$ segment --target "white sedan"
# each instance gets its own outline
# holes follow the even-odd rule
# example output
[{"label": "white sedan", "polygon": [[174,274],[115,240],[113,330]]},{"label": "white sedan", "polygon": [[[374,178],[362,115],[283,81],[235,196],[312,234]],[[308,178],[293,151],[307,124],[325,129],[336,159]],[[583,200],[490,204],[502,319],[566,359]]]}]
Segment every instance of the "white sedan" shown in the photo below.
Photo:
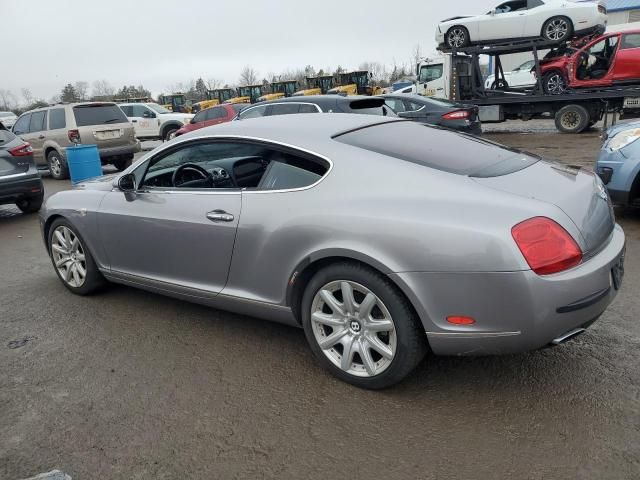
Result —
[{"label": "white sedan", "polygon": [[13,126],[17,119],[17,117],[13,112],[7,111],[0,111],[0,123],[2,123],[3,124],[5,128],[9,129]]},{"label": "white sedan", "polygon": [[529,60],[509,72],[504,72],[504,80],[500,80],[496,82],[494,74],[489,75],[485,81],[485,89],[505,89],[511,87],[521,87],[532,86],[536,84],[536,77],[532,70],[535,64],[534,60]]},{"label": "white sedan", "polygon": [[472,44],[487,43],[495,41],[518,40],[529,38],[542,38],[548,41],[562,43],[574,37],[605,30],[607,22],[607,10],[602,2],[561,0],[512,0],[504,2],[484,15],[454,17],[443,21],[438,26],[436,32],[436,40],[439,46],[444,49],[461,48]]}]

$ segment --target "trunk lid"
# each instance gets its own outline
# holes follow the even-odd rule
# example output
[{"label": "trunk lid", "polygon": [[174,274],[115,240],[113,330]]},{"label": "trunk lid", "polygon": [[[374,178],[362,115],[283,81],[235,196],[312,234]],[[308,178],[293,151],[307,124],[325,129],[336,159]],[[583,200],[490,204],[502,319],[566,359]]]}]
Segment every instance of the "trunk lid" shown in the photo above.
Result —
[{"label": "trunk lid", "polygon": [[615,226],[613,211],[605,188],[595,174],[580,168],[544,161],[540,161],[524,169],[507,175],[483,178],[471,178],[482,185],[509,193],[550,203],[561,209],[574,223],[582,236],[581,241],[586,258],[597,251],[609,237]]},{"label": "trunk lid", "polygon": [[73,110],[80,137],[82,143],[96,144],[100,148],[106,148],[128,143],[133,127],[122,111],[117,105],[109,103],[94,103],[75,106]]}]

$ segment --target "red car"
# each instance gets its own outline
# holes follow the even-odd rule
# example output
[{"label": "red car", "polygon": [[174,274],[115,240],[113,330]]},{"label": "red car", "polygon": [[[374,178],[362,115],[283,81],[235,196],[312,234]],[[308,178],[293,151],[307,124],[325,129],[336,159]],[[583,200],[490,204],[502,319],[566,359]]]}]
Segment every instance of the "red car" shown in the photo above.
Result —
[{"label": "red car", "polygon": [[201,128],[228,122],[234,119],[238,113],[249,105],[247,104],[223,104],[208,108],[197,113],[192,119],[190,123],[185,125],[176,132],[175,137]]},{"label": "red car", "polygon": [[640,30],[630,30],[622,32],[605,34],[594,39],[583,45],[575,44],[569,46],[560,51],[552,51],[540,62],[543,87],[546,93],[555,95],[564,93],[569,88],[606,87],[615,85],[634,84],[640,84]]}]

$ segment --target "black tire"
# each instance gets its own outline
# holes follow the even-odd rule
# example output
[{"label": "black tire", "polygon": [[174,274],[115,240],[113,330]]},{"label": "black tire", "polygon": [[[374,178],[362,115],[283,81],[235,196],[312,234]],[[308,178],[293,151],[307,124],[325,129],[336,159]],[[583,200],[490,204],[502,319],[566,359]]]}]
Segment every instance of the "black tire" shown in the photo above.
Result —
[{"label": "black tire", "polygon": [[122,171],[129,167],[132,163],[133,157],[133,155],[130,156],[125,158],[121,158],[113,161],[112,163],[114,166],[118,171]]},{"label": "black tire", "polygon": [[[556,16],[547,20],[543,25],[541,32],[542,38],[548,41],[560,43],[565,42],[572,38],[574,30],[574,28],[571,20],[564,16]],[[566,26],[564,30],[557,30],[553,28],[554,24],[558,26],[562,25]]]},{"label": "black tire", "polygon": [[[471,44],[469,34],[469,32],[467,28],[463,26],[453,26],[446,32],[445,37],[445,46],[449,49],[457,48],[455,49],[463,48]],[[458,41],[454,40],[458,38]]]},{"label": "black tire", "polygon": [[[64,218],[58,218],[52,224],[49,229],[47,241],[47,248],[55,271],[61,281],[66,288],[75,294],[80,295],[88,295],[100,289],[107,283],[98,268],[89,250],[85,241],[76,228]],[[81,286],[77,287],[72,286],[64,279],[56,266],[52,250],[52,241],[54,233],[57,228],[62,226],[67,227],[78,239],[85,257],[85,263],[86,273],[84,282]]]},{"label": "black tire", "polygon": [[568,105],[560,109],[555,116],[555,123],[556,127],[560,132],[573,134],[582,132],[588,127],[590,119],[589,113],[585,107],[577,104]]},{"label": "black tire", "polygon": [[163,141],[168,141],[172,139],[172,135],[178,130],[179,130],[179,126],[172,125],[167,127],[163,130],[163,136],[162,134]]},{"label": "black tire", "polygon": [[499,81],[494,81],[491,86],[491,90],[507,90],[509,87],[508,82],[507,82],[503,80],[497,80]]},{"label": "black tire", "polygon": [[560,71],[554,70],[544,74],[542,82],[544,92],[549,95],[558,95],[563,94],[567,92],[567,82],[563,74]]},{"label": "black tire", "polygon": [[16,203],[16,205],[23,213],[28,214],[35,213],[39,211],[43,203],[44,195],[40,194],[41,195],[30,197],[26,197],[19,199]]},{"label": "black tire", "polygon": [[[389,387],[401,381],[412,372],[424,357],[428,349],[426,337],[421,323],[407,299],[388,279],[374,270],[361,264],[348,262],[340,262],[321,269],[313,276],[304,291],[301,307],[302,322],[307,340],[313,353],[324,368],[338,378],[357,387],[369,389],[381,389]],[[378,375],[363,377],[348,373],[332,363],[320,347],[314,333],[311,318],[312,303],[319,290],[325,285],[338,280],[355,282],[367,288],[381,300],[389,311],[395,327],[396,345],[396,353],[387,368]]]},{"label": "black tire", "polygon": [[67,163],[65,159],[55,150],[50,150],[47,155],[47,162],[51,176],[57,180],[63,180],[69,178],[69,172]]}]

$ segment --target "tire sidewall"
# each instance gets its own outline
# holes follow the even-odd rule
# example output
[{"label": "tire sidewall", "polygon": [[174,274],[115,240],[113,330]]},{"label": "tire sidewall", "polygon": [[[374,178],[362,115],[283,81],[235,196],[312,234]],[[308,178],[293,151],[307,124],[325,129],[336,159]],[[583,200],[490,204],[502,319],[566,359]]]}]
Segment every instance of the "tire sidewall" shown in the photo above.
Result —
[{"label": "tire sidewall", "polygon": [[[554,70],[547,73],[543,76],[543,88],[546,94],[553,95],[560,95],[566,93],[568,86],[567,80],[563,74],[556,70]],[[557,93],[551,93],[548,87],[548,82],[552,76],[554,76],[557,75],[562,79],[564,86],[563,92]]]},{"label": "tire sidewall", "polygon": [[[55,150],[51,150],[47,155],[47,163],[49,168],[50,174],[54,179],[59,180],[67,179],[69,177],[68,166],[66,161],[62,155]],[[53,157],[57,157],[60,163],[61,167],[60,174],[56,175],[51,167],[52,159]]]},{"label": "tire sidewall", "polygon": [[180,128],[176,126],[168,126],[170,127],[166,127],[164,132],[163,139],[165,141],[169,141],[173,138],[171,138],[171,134],[176,132]]},{"label": "tire sidewall", "polygon": [[[466,27],[458,25],[456,25],[447,30],[445,38],[445,44],[449,49],[458,48],[463,48],[469,45],[470,45],[469,31]],[[449,34],[455,29],[461,29],[465,34],[465,41],[462,46],[456,47],[450,45],[449,40]]]},{"label": "tire sidewall", "polygon": [[[573,25],[571,20],[567,17],[561,15],[555,16],[547,20],[543,25],[541,35],[543,39],[548,41],[560,43],[565,42],[570,39],[573,35]],[[546,35],[546,31],[548,24],[557,19],[561,19],[567,22],[568,27],[566,36],[559,40],[555,40],[549,39]]]},{"label": "tire sidewall", "polygon": [[[94,291],[104,283],[104,278],[99,271],[86,242],[83,237],[72,223],[63,218],[58,218],[52,224],[49,229],[47,239],[47,250],[56,274],[64,286],[73,293],[80,295],[86,295]],[[51,248],[54,232],[59,226],[64,226],[70,229],[79,240],[82,246],[85,257],[86,271],[85,281],[81,287],[74,287],[68,284],[61,276],[55,263]]]},{"label": "tire sidewall", "polygon": [[[566,133],[573,134],[582,132],[586,129],[591,118],[587,109],[579,105],[568,105],[559,110],[556,119],[556,126],[561,133]],[[579,123],[576,128],[571,129],[567,129],[562,125],[561,121],[562,115],[567,113],[571,111],[575,111],[579,114],[581,118]]]},{"label": "tire sidewall", "polygon": [[[25,214],[35,213],[39,211],[42,205],[44,198],[44,194],[40,194],[40,195],[28,197],[22,199],[18,202],[16,202],[16,206]],[[26,202],[21,205],[21,201]]]},{"label": "tire sidewall", "polygon": [[[362,388],[373,389],[379,389],[386,388],[402,380],[415,366],[424,355],[425,349],[419,354],[419,361],[414,360],[415,339],[416,331],[422,332],[422,326],[416,327],[418,321],[404,296],[387,280],[380,274],[372,270],[356,264],[343,263],[329,266],[317,272],[307,285],[302,299],[301,310],[301,317],[305,335],[312,351],[321,364],[335,376],[346,382]],[[379,375],[372,377],[358,377],[345,372],[333,364],[326,356],[316,341],[311,322],[311,306],[314,298],[319,289],[329,283],[337,280],[349,280],[360,284],[371,290],[386,306],[395,325],[396,339],[396,352],[391,364],[386,370]],[[426,347],[426,336],[421,339]]]}]

